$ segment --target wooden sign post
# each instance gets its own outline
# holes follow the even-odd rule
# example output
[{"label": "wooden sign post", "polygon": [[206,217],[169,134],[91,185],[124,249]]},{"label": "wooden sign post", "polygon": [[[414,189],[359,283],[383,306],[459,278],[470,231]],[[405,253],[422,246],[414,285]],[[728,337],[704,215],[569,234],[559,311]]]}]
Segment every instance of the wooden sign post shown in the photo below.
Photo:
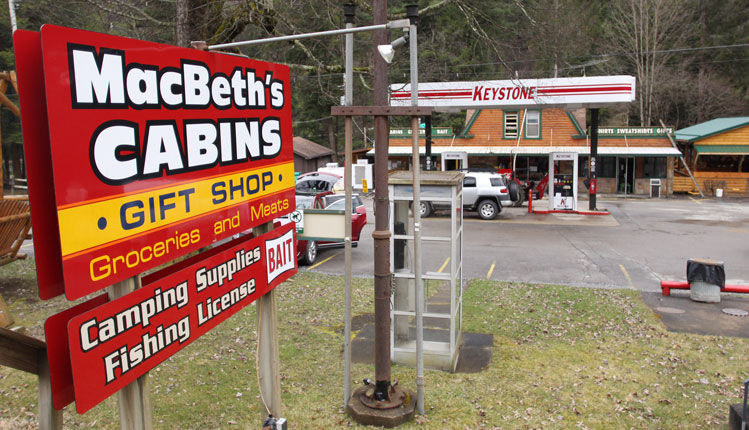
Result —
[{"label": "wooden sign post", "polygon": [[5,328],[0,328],[0,365],[1,365],[38,375],[38,409],[39,429],[44,430],[57,430],[62,429],[62,412],[54,409],[53,405],[50,373],[46,345],[43,341]]},{"label": "wooden sign post", "polygon": [[[84,413],[114,393],[118,394],[121,429],[150,429],[152,425],[147,372],[254,301],[258,300],[258,333],[261,389],[269,412],[280,416],[280,382],[276,305],[272,289],[296,273],[296,236],[292,224],[274,228],[273,221],[294,211],[294,171],[289,67],[284,65],[45,24],[39,33],[20,30],[14,33],[17,60],[34,232],[46,237],[34,242],[40,297],[45,300],[64,294],[71,301],[104,289],[108,292],[50,317],[44,325],[49,346],[51,390],[55,408],[61,409],[75,400],[77,412]],[[173,265],[173,261],[196,251],[201,253]],[[163,268],[140,279],[140,275],[158,267]]]}]

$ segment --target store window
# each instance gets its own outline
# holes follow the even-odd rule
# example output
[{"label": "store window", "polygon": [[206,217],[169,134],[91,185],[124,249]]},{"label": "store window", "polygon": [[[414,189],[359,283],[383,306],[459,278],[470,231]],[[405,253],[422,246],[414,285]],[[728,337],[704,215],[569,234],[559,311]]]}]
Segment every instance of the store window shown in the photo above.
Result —
[{"label": "store window", "polygon": [[598,156],[598,165],[597,169],[598,177],[607,178],[612,178],[616,177],[616,157],[602,157]]},{"label": "store window", "polygon": [[503,138],[518,138],[518,112],[504,112],[503,121],[504,121],[503,128]]},{"label": "store window", "polygon": [[540,138],[541,130],[541,112],[536,110],[530,110],[526,112],[525,121],[525,138]]},{"label": "store window", "polygon": [[742,161],[742,157],[737,155],[709,155],[700,155],[697,157],[696,170],[702,171],[723,172],[736,172],[740,171],[740,164]]},{"label": "store window", "polygon": [[645,157],[643,167],[643,178],[666,178],[666,166],[667,162],[666,157]]}]

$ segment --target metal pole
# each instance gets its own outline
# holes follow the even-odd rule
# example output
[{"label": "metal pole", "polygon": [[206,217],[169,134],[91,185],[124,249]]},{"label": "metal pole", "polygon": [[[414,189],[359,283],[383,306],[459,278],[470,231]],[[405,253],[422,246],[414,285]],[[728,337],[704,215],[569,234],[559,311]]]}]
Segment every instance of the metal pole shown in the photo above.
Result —
[{"label": "metal pole", "polygon": [[432,143],[432,125],[431,116],[427,116],[424,118],[425,122],[425,156],[426,168],[425,170],[429,171],[433,170],[432,159],[431,147]]},{"label": "metal pole", "polygon": [[9,14],[11,23],[11,27],[13,32],[17,29],[17,25],[15,9],[15,1],[13,0],[8,0],[9,8]]},{"label": "metal pole", "polygon": [[[693,182],[699,192],[701,197],[704,198],[703,192],[698,182],[692,173],[685,158],[683,154],[679,150],[680,154],[680,159]],[[666,134],[674,149],[678,151],[678,147],[672,136],[670,132],[666,131]],[[660,120],[660,123],[663,128],[666,129],[666,127],[662,120]]]},{"label": "metal pole", "polygon": [[[350,365],[351,315],[352,241],[352,140],[352,116],[345,116],[345,150],[344,173],[345,199],[345,299],[344,326],[344,408],[348,405],[351,391]],[[345,37],[345,68],[344,85],[345,89],[344,104],[349,107],[353,104],[353,33],[347,33]],[[355,17],[355,4],[344,4],[344,13],[347,30],[353,28]]]},{"label": "metal pole", "polygon": [[[389,389],[391,384],[390,315],[391,286],[390,257],[389,203],[388,178],[388,116],[378,115],[374,117],[375,127],[375,229],[373,233],[374,245],[375,343],[375,377],[376,383],[374,398],[379,401],[386,401],[390,400]],[[389,43],[386,30],[376,30],[373,35],[374,81],[374,106],[387,106],[387,64],[378,52],[377,46]],[[375,23],[384,23],[387,18],[387,0],[373,0],[373,19]]]},{"label": "metal pole", "polygon": [[[212,50],[261,44],[273,42],[297,40],[317,37],[338,35],[377,30],[378,31],[394,28],[407,28],[410,22],[406,19],[387,22],[382,19],[382,23],[369,26],[355,27],[340,29],[309,33],[283,36],[262,39],[234,42],[212,45],[208,46],[207,49]],[[380,56],[376,51],[376,45],[375,44],[375,55]],[[386,41],[381,44],[386,44]]]},{"label": "metal pole", "polygon": [[[419,136],[418,129],[418,116],[412,116],[411,124],[412,132],[412,161],[413,183],[413,228],[414,240],[413,247],[415,295],[416,342],[417,374],[416,380],[417,390],[417,407],[420,414],[424,415],[424,374],[423,351],[423,319],[424,295],[421,266],[421,227],[420,204],[420,158],[418,140]],[[418,74],[417,33],[418,7],[414,5],[407,5],[407,16],[412,20],[409,29],[410,68],[411,89],[411,106],[418,106]]]},{"label": "metal pole", "polygon": [[593,108],[591,111],[591,116],[590,165],[589,204],[589,210],[594,211],[596,210],[597,180],[597,164],[598,134],[599,112],[599,108]]},{"label": "metal pole", "polygon": [[[153,428],[152,417],[152,409],[149,391],[147,387],[148,372],[126,386],[117,393],[120,416],[120,428],[123,430],[147,430]],[[141,287],[140,274],[114,284],[108,287],[107,290],[110,300],[114,300],[130,293]]]}]

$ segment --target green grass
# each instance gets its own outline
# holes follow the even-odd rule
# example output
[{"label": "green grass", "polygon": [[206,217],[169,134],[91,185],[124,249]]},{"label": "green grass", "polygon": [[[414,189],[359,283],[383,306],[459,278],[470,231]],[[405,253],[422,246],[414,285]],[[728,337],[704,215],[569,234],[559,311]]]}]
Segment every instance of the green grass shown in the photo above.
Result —
[{"label": "green grass", "polygon": [[[746,377],[749,342],[743,339],[670,333],[634,292],[501,283],[474,279],[464,292],[464,331],[494,334],[492,365],[481,373],[457,374],[426,370],[426,415],[401,427],[448,428],[725,428],[729,404],[740,401],[742,380]],[[263,409],[258,394],[255,358],[257,317],[251,305],[150,372],[149,380],[156,428],[259,428]],[[328,428],[356,426],[342,411],[343,370],[342,353],[343,278],[302,272],[278,288],[283,412],[293,428]],[[0,268],[0,291],[19,323],[41,338],[44,318],[71,305],[61,298],[41,303],[36,297],[33,261],[22,261]],[[33,376],[7,368],[0,368],[0,428],[36,427],[36,382]],[[84,415],[78,415],[71,404],[65,410],[65,427],[118,428],[118,415],[115,395]],[[354,314],[372,313],[372,280],[358,278],[353,281]],[[391,374],[405,386],[415,390],[415,370],[394,364]],[[373,366],[356,364],[351,367],[355,382],[374,375]]]}]

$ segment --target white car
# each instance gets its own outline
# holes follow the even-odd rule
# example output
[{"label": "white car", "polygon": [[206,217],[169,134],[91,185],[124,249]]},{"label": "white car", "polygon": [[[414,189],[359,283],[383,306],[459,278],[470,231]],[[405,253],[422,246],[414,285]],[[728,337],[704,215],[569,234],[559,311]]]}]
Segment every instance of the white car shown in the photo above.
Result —
[{"label": "white car", "polygon": [[[484,172],[467,172],[463,180],[463,206],[464,210],[476,211],[480,218],[488,220],[494,219],[501,211],[503,204],[512,204],[503,174]],[[426,217],[432,214],[435,210],[444,209],[448,209],[446,202],[432,202],[421,199],[421,216]]]}]

